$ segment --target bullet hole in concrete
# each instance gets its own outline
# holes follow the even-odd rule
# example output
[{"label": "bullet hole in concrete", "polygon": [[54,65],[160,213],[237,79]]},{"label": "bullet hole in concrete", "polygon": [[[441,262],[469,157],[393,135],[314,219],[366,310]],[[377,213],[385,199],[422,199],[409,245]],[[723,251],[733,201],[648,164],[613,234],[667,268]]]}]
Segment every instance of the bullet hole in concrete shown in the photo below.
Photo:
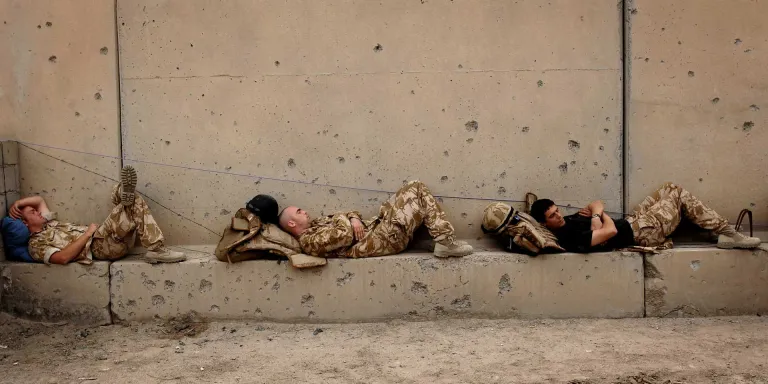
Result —
[{"label": "bullet hole in concrete", "polygon": [[697,271],[700,267],[701,261],[699,260],[693,260],[690,264],[690,268],[695,271]]},{"label": "bullet hole in concrete", "polygon": [[522,127],[521,131],[524,133],[525,133],[529,132],[530,128],[527,126],[523,126],[525,127]]},{"label": "bullet hole in concrete", "polygon": [[200,282],[199,287],[199,291],[200,293],[204,293],[211,290],[213,285],[212,282],[209,281],[205,279],[202,279]]},{"label": "bullet hole in concrete", "polygon": [[448,152],[447,150],[443,152],[444,156],[447,157],[449,156],[449,150]]},{"label": "bullet hole in concrete", "polygon": [[413,89],[412,91],[411,89],[410,94],[415,95],[415,91]]},{"label": "bullet hole in concrete", "polygon": [[377,181],[376,181],[378,185],[381,185],[383,183],[382,179],[377,179]]},{"label": "bullet hole in concrete", "polygon": [[275,282],[271,288],[274,291],[279,291],[280,287],[280,286],[279,282]]},{"label": "bullet hole in concrete", "polygon": [[608,174],[606,173],[602,173],[601,176],[605,179],[609,178],[608,177]]},{"label": "bullet hole in concrete", "polygon": [[444,109],[443,107],[442,112],[445,112],[445,108]]},{"label": "bullet hole in concrete", "polygon": [[479,125],[477,121],[473,120],[472,120],[465,123],[465,129],[469,132],[477,132],[479,128]]},{"label": "bullet hole in concrete", "polygon": [[511,286],[509,274],[505,274],[501,276],[501,277],[498,284],[499,291],[499,295],[503,295],[505,293],[510,291],[511,290]]},{"label": "bullet hole in concrete", "polygon": [[341,277],[336,279],[337,284],[338,286],[342,286],[351,281],[355,273],[347,272]]},{"label": "bullet hole in concrete", "polygon": [[37,28],[40,29],[41,29],[41,25],[37,25]]},{"label": "bullet hole in concrete", "polygon": [[193,43],[190,43],[190,47],[194,47]]},{"label": "bullet hole in concrete", "polygon": [[305,79],[305,80],[304,82],[309,85],[310,85],[312,84],[310,80],[309,79]]},{"label": "bullet hole in concrete", "polygon": [[630,12],[632,15],[636,15],[638,12],[639,11],[635,8],[634,8],[630,10]]},{"label": "bullet hole in concrete", "polygon": [[464,295],[463,297],[455,299],[451,302],[451,306],[456,309],[466,309],[471,308],[472,305],[471,300],[471,296],[469,295]]},{"label": "bullet hole in concrete", "polygon": [[329,189],[329,193],[332,195],[335,195],[336,194],[336,190],[334,189]]},{"label": "bullet hole in concrete", "polygon": [[151,186],[151,182],[145,184],[145,188],[149,188]]},{"label": "bullet hole in concrete", "polygon": [[448,181],[448,176],[442,176],[440,180],[442,183],[443,181],[443,183]]},{"label": "bullet hole in concrete", "polygon": [[688,71],[688,75],[689,77],[693,77],[695,76],[695,72],[693,71]]},{"label": "bullet hole in concrete", "polygon": [[699,182],[703,182],[703,178],[699,178],[699,180],[698,178]]},{"label": "bullet hole in concrete", "polygon": [[503,171],[499,176],[499,178],[504,179],[506,176],[507,175],[505,171]]},{"label": "bullet hole in concrete", "polygon": [[102,99],[102,95],[98,92],[94,94],[94,99],[96,100],[100,100]]},{"label": "bullet hole in concrete", "polygon": [[287,162],[288,167],[293,168],[296,166],[295,160],[293,158],[289,158]]},{"label": "bullet hole in concrete", "polygon": [[745,121],[742,127],[743,131],[748,132],[754,127],[754,123],[751,121],[747,121],[746,123]]},{"label": "bullet hole in concrete", "polygon": [[49,21],[44,24],[48,27],[52,27],[52,22]]},{"label": "bullet hole in concrete", "polygon": [[220,215],[229,215],[231,212],[225,209],[223,209],[220,211]]},{"label": "bullet hole in concrete", "polygon": [[497,189],[497,193],[500,195],[502,195],[506,193],[506,188],[502,186]]},{"label": "bullet hole in concrete", "polygon": [[734,41],[735,46],[736,45],[738,45],[743,42],[742,41],[740,38],[736,38]]},{"label": "bullet hole in concrete", "polygon": [[544,82],[542,80],[538,80],[537,83],[538,87],[542,87],[544,86]]},{"label": "bullet hole in concrete", "polygon": [[304,305],[308,306],[312,306],[314,302],[315,297],[311,294],[310,293],[303,295],[301,299],[301,304]]},{"label": "bullet hole in concrete", "polygon": [[375,52],[379,52],[383,51],[383,46],[380,44],[376,44],[373,49]]},{"label": "bullet hole in concrete", "polygon": [[458,69],[463,69],[463,65],[461,64],[459,64],[458,67]]},{"label": "bullet hole in concrete", "polygon": [[75,114],[75,116],[80,116],[80,113],[76,111]]},{"label": "bullet hole in concrete", "polygon": [[720,99],[719,97],[716,97],[712,99],[711,102],[712,104],[716,104],[719,103]]},{"label": "bullet hole in concrete", "polygon": [[682,45],[682,42],[680,41],[676,42],[679,44],[677,45]]},{"label": "bullet hole in concrete", "polygon": [[575,165],[576,163],[576,161],[570,161],[571,166],[572,165]]},{"label": "bullet hole in concrete", "polygon": [[376,285],[375,284],[373,280],[371,280],[370,284],[368,285],[372,287]]},{"label": "bullet hole in concrete", "polygon": [[749,106],[752,111],[759,111],[760,109],[757,105],[753,104]]},{"label": "bullet hole in concrete", "polygon": [[598,162],[593,162],[593,165],[597,166],[598,164]]},{"label": "bullet hole in concrete", "polygon": [[280,62],[279,61],[275,61],[274,63],[275,67],[279,67],[280,66]]},{"label": "bullet hole in concrete", "polygon": [[599,146],[599,150],[602,151],[604,150],[604,146],[600,145],[602,146]]},{"label": "bullet hole in concrete", "polygon": [[743,52],[745,53],[749,53],[753,50],[751,49],[747,49]]},{"label": "bullet hole in concrete", "polygon": [[562,174],[563,173],[567,173],[568,171],[568,164],[564,162],[565,163],[560,164],[558,167]]},{"label": "bullet hole in concrete", "polygon": [[568,143],[568,148],[571,150],[576,150],[580,149],[580,143],[574,140],[569,140]]},{"label": "bullet hole in concrete", "polygon": [[644,62],[645,60],[645,62],[649,62],[650,59],[649,58],[645,58]]},{"label": "bullet hole in concrete", "polygon": [[220,307],[216,305],[211,305],[210,310],[210,312],[213,312],[218,313],[220,311]]},{"label": "bullet hole in concrete", "polygon": [[428,294],[428,288],[426,284],[417,281],[413,281],[410,289],[413,293],[417,294],[421,294],[425,295]]},{"label": "bullet hole in concrete", "polygon": [[105,55],[109,54],[108,53],[108,48],[106,47],[102,47],[100,50],[100,54]]},{"label": "bullet hole in concrete", "polygon": [[756,203],[752,202],[750,204],[751,207],[755,207],[756,205]]},{"label": "bullet hole in concrete", "polygon": [[151,299],[152,303],[154,306],[158,306],[164,304],[165,302],[165,300],[163,296],[159,295],[153,295]]},{"label": "bullet hole in concrete", "polygon": [[474,138],[470,138],[466,140],[466,142],[471,144],[474,140],[472,139]]},{"label": "bullet hole in concrete", "polygon": [[171,191],[168,193],[172,196],[175,195],[175,191]]},{"label": "bullet hole in concrete", "polygon": [[464,218],[468,217],[468,214],[466,213],[461,213],[461,217]]},{"label": "bullet hole in concrete", "polygon": [[345,158],[343,157],[337,157],[337,161],[341,164],[345,163]]},{"label": "bullet hole in concrete", "polygon": [[167,145],[169,145],[172,143],[168,140],[166,140],[163,142]]},{"label": "bullet hole in concrete", "polygon": [[48,58],[49,62],[56,63],[57,59],[57,56],[53,55]]},{"label": "bullet hole in concrete", "polygon": [[164,286],[165,290],[172,291],[174,291],[173,290],[175,286],[175,282],[174,282],[170,280],[165,280],[164,282]]}]

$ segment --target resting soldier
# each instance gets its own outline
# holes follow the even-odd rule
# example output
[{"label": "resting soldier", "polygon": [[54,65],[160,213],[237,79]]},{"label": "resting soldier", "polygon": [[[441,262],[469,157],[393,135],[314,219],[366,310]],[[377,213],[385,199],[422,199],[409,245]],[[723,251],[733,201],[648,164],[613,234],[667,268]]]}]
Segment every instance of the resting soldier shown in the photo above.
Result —
[{"label": "resting soldier", "polygon": [[461,257],[473,253],[472,247],[465,242],[454,239],[454,227],[445,219],[445,214],[425,184],[418,181],[410,181],[386,202],[382,204],[378,216],[370,220],[363,221],[358,212],[354,211],[321,217],[313,220],[305,210],[294,206],[288,207],[280,213],[279,222],[282,229],[288,232],[298,239],[304,253],[314,256],[327,257],[370,257],[396,254],[405,250],[413,238],[415,232],[422,224],[427,227],[430,235],[436,242],[434,252],[435,257]]},{"label": "resting soldier", "polygon": [[115,206],[104,222],[99,226],[92,224],[85,226],[57,222],[45,202],[39,195],[18,200],[11,207],[9,211],[10,216],[23,222],[29,230],[29,253],[33,261],[57,264],[67,264],[73,260],[85,264],[90,264],[92,259],[103,260],[115,260],[124,257],[131,245],[129,242],[136,233],[142,245],[149,250],[145,256],[146,262],[178,262],[187,259],[183,253],[172,251],[163,245],[164,237],[147,204],[135,191],[137,179],[134,168],[126,165],[121,172],[121,182],[113,188],[112,202]]},{"label": "resting soldier", "polygon": [[667,183],[647,198],[625,219],[612,220],[604,211],[603,204],[599,201],[592,202],[576,214],[563,217],[553,200],[545,199],[536,200],[531,207],[531,216],[551,230],[565,249],[572,252],[590,252],[603,251],[634,246],[670,248],[671,244],[669,237],[684,218],[704,229],[710,230],[719,235],[717,244],[718,248],[757,248],[761,242],[759,238],[744,236],[729,225],[726,219],[705,205],[688,191],[672,183]]}]

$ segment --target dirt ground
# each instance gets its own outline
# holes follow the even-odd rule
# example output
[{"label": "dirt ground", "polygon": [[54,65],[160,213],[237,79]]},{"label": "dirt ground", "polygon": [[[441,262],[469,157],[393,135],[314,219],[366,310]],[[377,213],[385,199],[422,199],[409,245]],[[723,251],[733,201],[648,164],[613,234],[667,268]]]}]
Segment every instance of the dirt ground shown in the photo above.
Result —
[{"label": "dirt ground", "polygon": [[372,324],[282,324],[251,322],[226,322],[206,323],[187,318],[163,322],[86,328],[63,324],[40,324],[0,315],[0,382],[7,383],[443,383],[768,383],[768,319],[757,317],[689,319],[561,320],[496,320],[458,319],[429,322],[396,321]]}]

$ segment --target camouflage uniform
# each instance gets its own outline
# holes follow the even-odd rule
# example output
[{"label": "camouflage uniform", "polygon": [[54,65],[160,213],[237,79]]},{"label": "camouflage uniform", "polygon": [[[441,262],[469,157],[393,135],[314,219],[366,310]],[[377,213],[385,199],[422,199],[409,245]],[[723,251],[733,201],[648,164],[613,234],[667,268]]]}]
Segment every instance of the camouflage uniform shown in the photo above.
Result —
[{"label": "camouflage uniform", "polygon": [[719,233],[728,227],[727,220],[705,205],[688,191],[672,183],[665,183],[662,187],[644,200],[626,219],[630,224],[633,230],[635,243],[640,246],[651,247],[670,248],[672,244],[668,238],[678,226],[683,216],[690,221],[702,228]]},{"label": "camouflage uniform", "polygon": [[135,195],[134,203],[130,206],[126,207],[120,204],[119,185],[115,185],[112,194],[112,202],[115,206],[105,221],[97,230],[93,237],[92,251],[96,258],[102,260],[115,260],[125,256],[132,243],[134,231],[138,236],[142,246],[151,251],[162,248],[164,237],[147,204],[139,194]]},{"label": "camouflage uniform", "polygon": [[[61,223],[56,220],[49,220],[44,226],[42,231],[30,235],[28,246],[30,255],[34,261],[47,263],[48,265],[51,256],[82,236],[87,231],[88,227],[76,225],[68,223]],[[74,260],[82,264],[91,264],[93,259],[90,249],[92,239],[89,239],[84,249]],[[56,217],[53,212],[50,217]]]},{"label": "camouflage uniform", "polygon": [[445,219],[445,214],[426,186],[418,181],[410,181],[386,202],[382,204],[378,216],[362,223],[366,229],[366,235],[355,243],[351,219],[361,217],[358,212],[341,213],[313,220],[308,228],[299,238],[303,251],[308,255],[330,257],[370,257],[396,254],[406,249],[416,230],[423,224],[428,228],[430,236],[437,242],[452,242],[454,238],[454,227]]},{"label": "camouflage uniform", "polygon": [[[94,257],[100,260],[115,260],[124,256],[130,247],[134,232],[138,234],[142,245],[150,250],[155,250],[161,247],[164,238],[145,201],[137,194],[133,205],[125,208],[120,202],[118,185],[113,189],[112,201],[115,206],[107,218],[87,243],[83,251],[73,260],[83,264],[91,264]],[[49,220],[45,225],[43,231],[31,235],[29,242],[30,255],[37,261],[48,263],[51,255],[61,250],[86,232],[88,227],[59,222],[55,220]]]}]

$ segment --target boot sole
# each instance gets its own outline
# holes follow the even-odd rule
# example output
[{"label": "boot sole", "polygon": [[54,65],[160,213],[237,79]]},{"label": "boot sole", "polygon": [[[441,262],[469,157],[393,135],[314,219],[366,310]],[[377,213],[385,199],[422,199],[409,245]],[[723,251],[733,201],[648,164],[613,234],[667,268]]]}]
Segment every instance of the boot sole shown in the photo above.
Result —
[{"label": "boot sole", "polygon": [[176,263],[181,262],[186,260],[186,257],[182,257],[175,259],[165,259],[163,260],[159,259],[147,258],[145,256],[145,260],[148,264],[167,263]]},{"label": "boot sole", "polygon": [[717,243],[716,247],[722,249],[752,249],[756,248],[760,246],[760,243],[754,244],[740,244],[732,242],[724,242],[722,243]]},{"label": "boot sole", "polygon": [[474,252],[473,251],[469,251],[465,253],[461,254],[453,254],[443,251],[435,251],[434,253],[434,257],[441,258],[464,257],[470,255]]},{"label": "boot sole", "polygon": [[121,183],[122,187],[121,198],[121,203],[125,206],[130,206],[134,204],[135,198],[135,190],[137,182],[137,175],[135,169],[131,166],[125,166],[121,171]]}]

